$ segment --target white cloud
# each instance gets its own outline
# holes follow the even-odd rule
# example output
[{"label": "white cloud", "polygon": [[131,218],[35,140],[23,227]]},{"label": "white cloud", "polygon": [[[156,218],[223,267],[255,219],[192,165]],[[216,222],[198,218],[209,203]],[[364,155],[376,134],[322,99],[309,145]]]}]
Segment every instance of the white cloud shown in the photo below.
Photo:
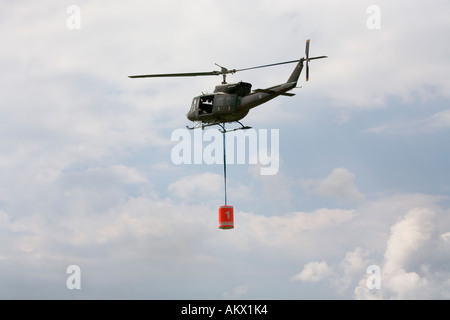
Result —
[{"label": "white cloud", "polygon": [[293,197],[291,189],[291,184],[289,180],[285,175],[284,172],[279,172],[274,175],[261,175],[262,165],[252,165],[248,171],[252,175],[253,179],[257,181],[262,188],[261,192],[264,197],[270,199],[279,203],[288,203]]},{"label": "white cloud", "polygon": [[136,184],[143,183],[147,182],[147,179],[136,169],[132,167],[129,167],[121,165],[116,165],[111,168],[112,172],[118,176],[124,183],[129,184]]},{"label": "white cloud", "polygon": [[[382,285],[385,298],[412,297],[448,298],[448,277],[449,227],[437,196],[415,193],[392,194],[373,199],[359,191],[352,171],[338,167],[323,179],[304,181],[305,187],[312,193],[355,205],[355,210],[325,207],[322,201],[293,208],[288,204],[298,196],[292,182],[299,173],[302,163],[292,171],[281,165],[279,176],[257,177],[245,172],[231,183],[230,196],[235,202],[235,230],[225,232],[217,229],[217,208],[223,197],[223,176],[211,173],[191,173],[190,168],[167,167],[171,144],[169,131],[187,124],[185,114],[194,95],[213,90],[220,78],[132,80],[126,77],[134,73],[209,71],[217,62],[233,69],[302,57],[306,38],[311,38],[311,55],[327,54],[331,58],[311,63],[311,81],[291,99],[281,98],[250,119],[265,118],[263,123],[291,128],[309,120],[308,107],[319,97],[323,100],[314,112],[339,114],[342,127],[352,122],[353,110],[381,106],[389,99],[426,101],[429,96],[445,99],[449,97],[448,42],[443,41],[448,25],[444,2],[397,4],[379,1],[382,17],[380,31],[366,29],[367,3],[326,1],[307,4],[288,0],[274,7],[273,1],[251,2],[210,2],[140,1],[81,2],[81,30],[67,30],[66,23],[68,2],[34,6],[25,0],[0,3],[1,73],[0,117],[4,120],[0,128],[0,228],[2,232],[0,256],[0,297],[72,298],[64,287],[67,265],[77,263],[81,266],[85,286],[79,295],[89,298],[186,298],[250,297],[266,279],[288,279],[293,274],[304,280],[330,283],[329,296],[337,292],[346,298],[365,274],[366,264],[379,264],[384,272]],[[292,65],[231,75],[228,81],[250,81],[255,88],[266,87],[285,81],[292,69]],[[420,125],[434,132],[449,128],[448,109],[428,116]],[[331,169],[339,165],[322,150],[307,156]],[[274,280],[259,295],[272,298],[283,284],[273,287]],[[296,145],[291,143],[282,156],[287,164]],[[375,127],[375,123],[367,121],[373,132],[385,132],[390,126]],[[222,40],[232,37],[233,45],[227,48]],[[332,134],[321,121],[321,134]],[[252,206],[254,202],[267,209],[259,211]],[[384,185],[382,192],[396,186]]]},{"label": "white cloud", "polygon": [[223,179],[220,175],[206,172],[201,174],[183,177],[169,185],[168,190],[171,193],[175,196],[183,200],[196,199],[196,201],[203,200],[211,199],[211,197],[217,198],[217,195],[223,193],[223,187],[224,183]]},{"label": "white cloud", "polygon": [[[346,4],[340,3],[346,9],[341,14],[332,16],[336,11],[313,8],[315,14],[305,16],[304,24],[321,23],[333,27],[334,35],[324,32],[320,34],[320,41],[325,43],[325,49],[330,58],[324,63],[314,64],[314,74],[319,73],[319,79],[311,90],[325,92],[341,105],[351,105],[350,109],[355,108],[355,104],[361,107],[371,107],[383,105],[390,95],[409,101],[418,97],[426,101],[432,93],[427,88],[433,88],[448,97],[450,92],[450,82],[444,78],[449,71],[447,66],[439,70],[439,65],[445,65],[445,56],[444,52],[448,52],[448,45],[433,40],[429,35],[438,33],[449,23],[441,9],[447,5],[442,1],[433,1],[432,7],[417,2],[408,4],[408,15],[403,4],[384,1],[377,1],[381,14],[381,30],[367,30],[366,22],[370,15],[365,12],[370,3],[361,2],[357,4],[350,2]],[[420,65],[423,56],[430,56],[436,64],[429,68],[413,67]],[[425,16],[434,16],[433,23],[417,24],[418,19]],[[432,47],[436,44],[439,48],[431,53],[426,49]],[[346,17],[345,24],[339,17]],[[417,39],[423,40],[418,46]]]},{"label": "white cloud", "polygon": [[329,176],[321,180],[303,180],[302,183],[305,188],[316,194],[326,197],[336,198],[342,201],[349,202],[359,202],[364,200],[364,195],[359,191],[354,183],[355,177],[348,169],[344,168],[336,168],[331,172]]},{"label": "white cloud", "polygon": [[424,208],[416,208],[410,210],[392,226],[389,238],[386,243],[383,263],[381,267],[381,291],[366,289],[365,281],[361,281],[355,291],[355,298],[362,299],[382,298],[387,299],[447,299],[450,295],[450,287],[448,281],[449,271],[437,265],[430,269],[430,265],[440,260],[442,253],[448,257],[450,248],[443,243],[442,239],[437,232],[436,225],[436,214],[431,210]]},{"label": "white cloud", "polygon": [[[123,269],[145,278],[147,283],[156,283],[156,273],[137,272],[144,265],[158,271],[158,277],[170,277],[171,273],[194,272],[192,281],[224,272],[238,278],[243,277],[247,280],[246,284],[224,292],[229,283],[225,282],[217,288],[216,296],[228,299],[241,298],[249,294],[248,288],[255,285],[260,273],[287,274],[278,266],[285,263],[292,271],[292,265],[304,260],[304,268],[290,279],[312,283],[323,282],[341,297],[351,297],[349,290],[355,286],[355,298],[445,297],[449,283],[445,284],[446,271],[441,269],[435,259],[438,252],[445,265],[450,247],[445,239],[449,229],[441,228],[439,232],[434,226],[436,214],[424,209],[409,209],[404,217],[393,223],[389,238],[383,232],[383,225],[389,230],[389,224],[372,224],[367,216],[379,221],[385,215],[398,215],[399,210],[418,203],[433,203],[430,198],[412,195],[391,199],[380,200],[356,210],[320,209],[314,211],[266,216],[235,210],[235,230],[226,232],[217,230],[217,209],[213,206],[181,204],[177,201],[136,197],[124,198],[108,210],[101,212],[80,211],[66,212],[51,218],[39,214],[12,221],[5,211],[0,215],[9,249],[4,250],[0,260],[15,264],[23,264],[14,252],[14,248],[27,255],[38,257],[36,268],[47,268],[51,261],[77,263],[94,268],[106,268],[115,275]],[[379,291],[371,292],[365,286],[366,268],[373,263],[381,265],[383,296]],[[367,240],[374,236],[385,251],[383,264],[376,260],[377,247],[371,247]],[[339,262],[329,262],[330,257],[340,253],[344,256]],[[95,204],[94,198],[86,198],[84,206],[90,207]],[[89,285],[99,285],[100,279],[97,275]],[[54,273],[51,269],[45,272],[50,279]],[[180,290],[176,285],[170,283],[171,289]],[[360,247],[351,247],[355,243],[361,243]],[[100,297],[107,293],[99,293],[95,296]],[[435,248],[437,238],[440,248]],[[308,263],[305,257],[313,258]]]},{"label": "white cloud", "polygon": [[333,281],[335,286],[339,292],[343,292],[349,288],[353,284],[355,280],[355,276],[364,272],[370,264],[368,258],[369,254],[368,251],[364,250],[360,247],[358,247],[354,250],[346,253],[344,259],[339,263],[340,277],[336,277]]},{"label": "white cloud", "polygon": [[412,209],[391,228],[391,233],[384,256],[385,260],[384,268],[383,269],[385,273],[391,273],[402,268],[408,264],[408,260],[414,257],[430,239],[431,235],[435,228],[432,220],[434,213],[427,209]]},{"label": "white cloud", "polygon": [[[225,234],[213,242],[220,241],[224,241],[239,254],[254,256],[265,262],[260,262],[264,264],[270,263],[264,257],[272,257],[272,261],[276,261],[276,257],[290,257],[291,261],[302,260],[306,257],[315,257],[320,253],[324,254],[330,250],[333,250],[328,237],[338,237],[342,236],[341,232],[346,226],[350,225],[355,216],[355,212],[351,210],[333,209],[320,209],[309,212],[297,212],[267,216],[256,213],[252,213],[241,211],[235,206],[235,228],[232,235],[228,236]],[[322,238],[317,235],[326,233],[327,237]]]},{"label": "white cloud", "polygon": [[435,234],[434,212],[427,209],[418,208],[411,210],[392,227],[390,236],[387,242],[386,250],[384,256],[384,264],[382,268],[382,280],[383,290],[387,291],[390,297],[401,299],[420,297],[427,298],[428,293],[426,289],[429,283],[428,282],[427,276],[421,276],[420,267],[427,264],[426,258],[429,258],[436,244],[431,236]]},{"label": "white cloud", "polygon": [[[370,201],[356,210],[357,214],[345,230],[351,232],[360,245],[351,251],[345,251],[343,259],[339,262],[331,262],[327,259],[320,262],[316,260],[305,264],[303,270],[291,278],[292,280],[309,281],[321,281],[329,286],[340,297],[347,297],[353,294],[354,299],[445,299],[450,296],[450,284],[447,280],[450,275],[447,265],[450,252],[450,246],[447,240],[447,236],[450,224],[447,214],[433,203],[439,199],[416,194],[404,195],[374,201]],[[368,276],[374,276],[367,271],[368,267],[374,265],[380,267],[380,289],[368,288],[367,284]],[[385,216],[395,216],[390,225]],[[419,203],[428,207],[416,207]],[[349,245],[356,242],[350,241]]]},{"label": "white cloud", "polygon": [[450,128],[450,109],[437,112],[426,118],[402,123],[386,124],[381,125],[367,129],[362,132],[365,132],[375,134],[411,134],[415,135],[420,134],[435,134],[447,129]]},{"label": "white cloud", "polygon": [[425,125],[425,127],[432,129],[450,128],[450,109],[448,109],[436,113],[424,121]]},{"label": "white cloud", "polygon": [[290,279],[293,280],[297,280],[307,282],[312,282],[325,281],[336,290],[337,294],[345,295],[347,290],[358,280],[358,276],[363,273],[369,264],[369,260],[367,258],[368,252],[359,247],[358,247],[351,251],[347,252],[342,260],[338,264],[330,266],[326,261],[316,262],[310,262],[306,264],[301,272]]},{"label": "white cloud", "polygon": [[241,285],[234,288],[229,292],[225,292],[222,297],[225,300],[242,299],[247,295],[248,291],[248,285]]},{"label": "white cloud", "polygon": [[328,265],[325,261],[320,262],[310,262],[306,264],[301,272],[293,277],[292,280],[298,280],[308,282],[315,282],[320,281],[332,275],[333,273],[332,269]]},{"label": "white cloud", "polygon": [[441,235],[441,239],[445,241],[449,241],[450,239],[450,232],[447,232]]}]

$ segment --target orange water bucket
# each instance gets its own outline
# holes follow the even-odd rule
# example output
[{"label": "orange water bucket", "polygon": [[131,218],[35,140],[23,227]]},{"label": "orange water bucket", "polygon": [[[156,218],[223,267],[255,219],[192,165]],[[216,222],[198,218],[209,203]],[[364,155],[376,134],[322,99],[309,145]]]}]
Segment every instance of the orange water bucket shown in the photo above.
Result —
[{"label": "orange water bucket", "polygon": [[220,206],[219,209],[219,229],[233,229],[234,227],[234,221],[233,206]]}]

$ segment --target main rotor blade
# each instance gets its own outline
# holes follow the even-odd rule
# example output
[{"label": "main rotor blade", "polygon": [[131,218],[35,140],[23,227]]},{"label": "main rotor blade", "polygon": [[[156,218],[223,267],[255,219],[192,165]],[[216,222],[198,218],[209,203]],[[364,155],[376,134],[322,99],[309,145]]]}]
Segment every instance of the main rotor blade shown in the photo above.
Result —
[{"label": "main rotor blade", "polygon": [[[302,58],[302,59],[288,61],[270,64],[240,69],[235,69],[229,70],[225,68],[221,67],[223,69],[220,71],[203,72],[185,73],[176,73],[160,74],[138,75],[133,75],[128,78],[139,78],[162,77],[183,77],[206,76],[212,76],[223,75],[236,72],[256,69],[274,66],[286,64],[295,63],[306,59]],[[323,58],[325,58],[328,56],[323,56],[319,57],[308,58],[306,61]]]},{"label": "main rotor blade", "polygon": [[204,76],[208,76],[219,75],[222,73],[219,71],[213,71],[211,72],[204,72],[184,73],[179,73],[159,74],[141,75],[137,75],[129,76],[129,78],[139,78],[158,77],[185,77]]},{"label": "main rotor blade", "polygon": [[328,58],[328,56],[320,56],[316,57],[308,58],[309,61],[312,60],[326,58]]},{"label": "main rotor blade", "polygon": [[250,70],[255,69],[268,67],[273,66],[279,65],[293,63],[301,61],[299,60],[291,60],[293,61],[289,61],[277,63],[272,64],[264,65],[253,67],[241,69],[233,70],[235,72]]}]

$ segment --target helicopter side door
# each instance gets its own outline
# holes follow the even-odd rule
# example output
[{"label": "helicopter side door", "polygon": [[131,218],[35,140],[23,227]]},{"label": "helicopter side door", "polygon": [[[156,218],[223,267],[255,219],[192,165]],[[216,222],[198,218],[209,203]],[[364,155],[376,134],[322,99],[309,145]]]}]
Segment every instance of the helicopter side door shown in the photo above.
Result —
[{"label": "helicopter side door", "polygon": [[215,96],[213,95],[203,95],[205,96],[200,96],[199,99],[198,113],[199,115],[206,114],[210,114],[213,112],[214,100]]},{"label": "helicopter side door", "polygon": [[223,113],[227,113],[234,112],[236,109],[237,96],[234,94],[216,94],[216,97],[214,101],[214,112],[219,114]]}]

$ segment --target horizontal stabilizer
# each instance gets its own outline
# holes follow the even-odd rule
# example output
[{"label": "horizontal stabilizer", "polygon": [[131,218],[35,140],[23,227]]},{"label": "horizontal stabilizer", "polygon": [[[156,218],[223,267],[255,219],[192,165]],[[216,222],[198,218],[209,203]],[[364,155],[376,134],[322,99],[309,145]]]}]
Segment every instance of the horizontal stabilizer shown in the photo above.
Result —
[{"label": "horizontal stabilizer", "polygon": [[296,95],[293,93],[283,92],[285,93],[279,93],[276,91],[268,89],[257,89],[252,92],[257,93],[261,93],[276,94],[278,93],[280,95],[287,96],[291,97]]}]

